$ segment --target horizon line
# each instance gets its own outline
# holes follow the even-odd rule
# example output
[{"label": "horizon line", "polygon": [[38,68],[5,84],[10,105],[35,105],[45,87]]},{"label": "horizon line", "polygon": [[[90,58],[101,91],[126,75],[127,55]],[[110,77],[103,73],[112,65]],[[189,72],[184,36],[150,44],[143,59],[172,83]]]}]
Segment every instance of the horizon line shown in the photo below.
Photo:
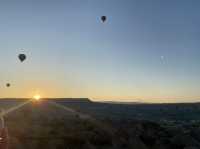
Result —
[{"label": "horizon line", "polygon": [[[131,100],[126,101],[126,100],[121,101],[117,100],[118,101],[114,100],[103,100],[97,99],[93,100],[92,98],[84,97],[44,97],[40,99],[43,100],[54,100],[63,99],[61,100],[68,99],[86,99],[93,102],[109,103],[117,103],[121,104],[119,103],[124,104],[122,103],[129,104],[133,103],[140,104],[191,104],[200,103],[200,101],[195,101],[185,102],[187,101],[179,102],[151,102],[141,101],[135,100],[131,101]],[[17,100],[15,99],[20,100],[27,100],[32,99],[34,98],[24,97],[4,97],[0,98],[0,100],[14,100],[12,99]]]}]

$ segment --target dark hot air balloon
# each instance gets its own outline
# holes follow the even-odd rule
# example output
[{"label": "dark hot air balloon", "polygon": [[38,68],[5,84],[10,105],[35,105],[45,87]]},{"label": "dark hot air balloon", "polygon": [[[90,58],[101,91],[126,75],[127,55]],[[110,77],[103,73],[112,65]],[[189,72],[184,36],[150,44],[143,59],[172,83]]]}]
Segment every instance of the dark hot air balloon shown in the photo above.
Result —
[{"label": "dark hot air balloon", "polygon": [[10,83],[8,83],[7,82],[6,87],[10,87]]},{"label": "dark hot air balloon", "polygon": [[107,17],[105,16],[101,16],[101,19],[103,23],[107,20]]},{"label": "dark hot air balloon", "polygon": [[19,54],[18,57],[22,63],[26,58],[26,55],[24,54]]}]

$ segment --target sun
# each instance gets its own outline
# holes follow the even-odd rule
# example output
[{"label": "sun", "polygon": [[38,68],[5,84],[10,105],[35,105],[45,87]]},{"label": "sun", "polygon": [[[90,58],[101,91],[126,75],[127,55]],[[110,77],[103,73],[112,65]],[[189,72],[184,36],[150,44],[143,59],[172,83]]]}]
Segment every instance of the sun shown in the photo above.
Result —
[{"label": "sun", "polygon": [[41,96],[39,95],[35,95],[33,98],[38,101],[39,100],[41,99]]}]

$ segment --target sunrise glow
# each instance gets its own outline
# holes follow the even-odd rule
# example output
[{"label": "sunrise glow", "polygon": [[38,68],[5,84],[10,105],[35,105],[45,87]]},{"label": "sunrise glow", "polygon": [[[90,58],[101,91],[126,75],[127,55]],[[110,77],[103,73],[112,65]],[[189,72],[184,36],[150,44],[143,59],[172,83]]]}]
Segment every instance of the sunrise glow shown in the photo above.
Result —
[{"label": "sunrise glow", "polygon": [[39,95],[35,95],[33,98],[38,101],[39,100],[41,99],[41,96]]}]

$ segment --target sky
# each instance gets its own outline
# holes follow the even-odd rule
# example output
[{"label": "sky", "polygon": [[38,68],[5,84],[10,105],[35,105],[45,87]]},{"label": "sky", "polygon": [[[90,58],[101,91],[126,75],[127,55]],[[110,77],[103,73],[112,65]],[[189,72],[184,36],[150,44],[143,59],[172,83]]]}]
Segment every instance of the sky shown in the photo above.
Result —
[{"label": "sky", "polygon": [[[0,0],[0,98],[13,97],[32,97],[37,94],[43,97],[87,97],[94,100],[130,101],[145,102],[195,102],[200,101],[200,21],[200,0],[169,0],[165,1],[161,0]],[[25,53],[28,59],[22,63],[17,59],[19,53]],[[103,15],[107,16],[107,21],[103,24],[100,19]],[[7,88],[5,83],[10,83],[11,87]]]}]

